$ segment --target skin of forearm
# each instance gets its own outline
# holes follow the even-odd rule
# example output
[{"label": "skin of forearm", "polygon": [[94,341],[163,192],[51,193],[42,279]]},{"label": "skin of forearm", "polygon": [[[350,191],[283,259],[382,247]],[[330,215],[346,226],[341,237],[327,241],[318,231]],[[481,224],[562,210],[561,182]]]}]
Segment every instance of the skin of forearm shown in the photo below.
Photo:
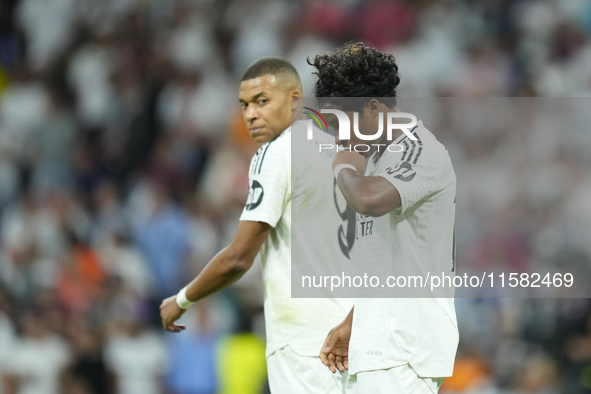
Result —
[{"label": "skin of forearm", "polygon": [[229,246],[220,251],[206,266],[202,271],[187,287],[186,296],[191,301],[198,301],[229,286],[239,280],[248,270],[252,264],[255,256],[240,256],[232,252]]},{"label": "skin of forearm", "polygon": [[381,216],[387,213],[392,209],[389,203],[392,199],[391,194],[391,189],[383,187],[383,183],[376,181],[376,177],[370,177],[362,175],[351,169],[343,169],[340,173],[337,181],[339,188],[348,204],[352,209],[361,214],[374,217]]}]

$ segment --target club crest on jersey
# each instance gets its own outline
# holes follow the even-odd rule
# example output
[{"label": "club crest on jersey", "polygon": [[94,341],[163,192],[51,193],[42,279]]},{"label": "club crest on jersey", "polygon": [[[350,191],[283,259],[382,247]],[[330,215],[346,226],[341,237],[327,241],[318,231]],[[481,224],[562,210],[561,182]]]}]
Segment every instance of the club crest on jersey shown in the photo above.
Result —
[{"label": "club crest on jersey", "polygon": [[261,184],[257,180],[253,180],[251,185],[249,189],[249,193],[245,207],[245,210],[248,211],[254,210],[256,208],[260,205],[263,199],[264,194],[264,190]]}]

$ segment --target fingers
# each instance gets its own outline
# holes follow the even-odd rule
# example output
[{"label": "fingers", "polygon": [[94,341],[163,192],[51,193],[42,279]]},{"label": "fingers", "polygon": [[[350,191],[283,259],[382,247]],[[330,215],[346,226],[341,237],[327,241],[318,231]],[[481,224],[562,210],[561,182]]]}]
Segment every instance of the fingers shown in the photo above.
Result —
[{"label": "fingers", "polygon": [[163,311],[161,314],[162,324],[165,330],[172,332],[178,333],[186,329],[186,326],[182,324],[176,324],[176,321],[178,318],[168,316],[168,314]]},{"label": "fingers", "polygon": [[336,373],[336,368],[335,361],[336,357],[333,353],[329,353],[328,358],[329,364],[329,368],[332,373]]},{"label": "fingers", "polygon": [[165,322],[164,326],[165,330],[169,331],[170,332],[178,333],[186,329],[186,326],[182,325],[178,325],[174,323],[166,324]]},{"label": "fingers", "polygon": [[337,356],[333,353],[321,353],[325,359],[326,360],[322,362],[330,369],[332,373],[336,373],[337,369],[341,372],[345,372],[348,368],[348,356]]},{"label": "fingers", "polygon": [[320,354],[320,358],[322,362],[325,366],[328,366],[329,364],[328,360],[327,353],[321,352]]},{"label": "fingers", "polygon": [[160,306],[160,314],[162,321],[163,328],[168,331],[178,333],[186,329],[184,325],[175,323],[183,314],[178,312],[178,307],[176,304],[176,298],[174,295],[163,300]]},{"label": "fingers", "polygon": [[332,335],[333,331],[330,331],[327,336],[322,347],[320,352],[320,356],[321,360],[325,366],[329,366],[328,355],[330,351],[331,346],[331,342],[330,342]]}]

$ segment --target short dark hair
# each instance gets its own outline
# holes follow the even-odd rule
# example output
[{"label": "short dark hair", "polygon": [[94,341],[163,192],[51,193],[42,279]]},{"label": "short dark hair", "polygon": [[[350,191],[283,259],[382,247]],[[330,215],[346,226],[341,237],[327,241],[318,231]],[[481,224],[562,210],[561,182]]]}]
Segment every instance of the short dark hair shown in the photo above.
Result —
[{"label": "short dark hair", "polygon": [[[396,89],[400,82],[400,77],[394,55],[387,53],[383,53],[376,49],[359,42],[344,45],[335,52],[315,56],[313,60],[307,59],[308,64],[313,66],[318,70],[312,73],[319,75],[314,87],[314,94],[322,105],[331,104],[337,104],[347,111],[351,110],[360,112],[370,99],[375,98],[390,108],[396,106]],[[347,97],[352,99],[334,103],[329,99],[335,97]]]},{"label": "short dark hair", "polygon": [[286,75],[295,79],[299,83],[301,83],[298,73],[292,64],[288,61],[279,57],[273,57],[265,57],[258,60],[251,64],[242,76],[241,82],[247,80],[263,76],[267,74],[276,75]]}]

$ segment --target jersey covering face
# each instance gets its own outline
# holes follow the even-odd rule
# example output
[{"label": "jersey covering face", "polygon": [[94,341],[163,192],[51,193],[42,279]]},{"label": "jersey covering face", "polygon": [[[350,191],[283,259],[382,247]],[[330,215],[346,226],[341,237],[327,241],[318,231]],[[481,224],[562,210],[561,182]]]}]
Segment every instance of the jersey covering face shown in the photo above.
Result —
[{"label": "jersey covering face", "polygon": [[[406,147],[402,152],[377,152],[369,158],[365,176],[382,176],[398,190],[401,200],[400,207],[381,217],[370,217],[358,214],[354,259],[358,274],[377,275],[383,284],[388,276],[420,276],[425,279],[428,274],[453,276],[454,266],[454,226],[456,187],[456,179],[449,155],[444,146],[419,122],[413,133],[418,141],[413,141],[403,134],[392,143]],[[381,286],[377,288],[360,288],[356,299],[349,358],[349,372],[353,374],[358,372],[385,369],[409,363],[420,377],[440,377],[451,376],[459,337],[452,292],[445,298],[407,298],[401,297],[385,298]]]},{"label": "jersey covering face", "polygon": [[[287,345],[300,355],[317,356],[329,330],[343,320],[352,306],[352,301],[345,299],[323,298],[291,298],[292,251],[297,251],[298,256],[307,255],[319,264],[329,254],[332,260],[347,259],[339,246],[338,233],[342,219],[335,206],[334,185],[331,169],[331,156],[318,153],[318,143],[334,143],[334,138],[318,129],[314,129],[314,140],[305,141],[304,128],[299,128],[294,125],[297,135],[289,128],[274,140],[261,146],[251,161],[249,175],[250,188],[249,197],[239,220],[265,222],[273,227],[259,253],[264,283],[264,302],[267,343],[266,356]],[[301,232],[292,233],[292,211],[297,218],[299,228],[305,228],[308,223],[315,226],[314,236]],[[298,138],[298,149],[294,151],[293,161],[299,165],[292,165],[292,138]],[[326,220],[318,220],[318,215],[323,215]]]}]

